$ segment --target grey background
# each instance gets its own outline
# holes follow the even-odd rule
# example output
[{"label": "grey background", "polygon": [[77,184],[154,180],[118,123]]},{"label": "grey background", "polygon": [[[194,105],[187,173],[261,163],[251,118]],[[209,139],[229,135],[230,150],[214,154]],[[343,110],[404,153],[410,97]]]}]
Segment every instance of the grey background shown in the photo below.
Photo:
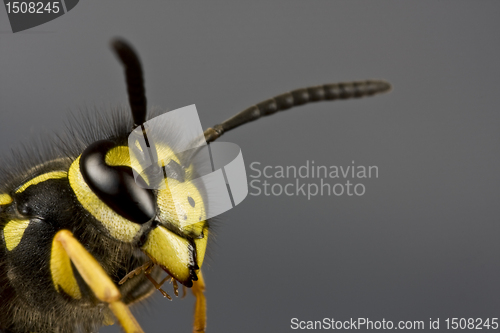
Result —
[{"label": "grey background", "polygon": [[[353,159],[358,164],[379,166],[380,177],[363,182],[368,190],[363,197],[298,197],[250,196],[236,208],[224,214],[204,268],[207,283],[208,311],[208,332],[290,332],[290,319],[312,320],[368,317],[373,320],[425,320],[452,317],[500,317],[500,241],[500,185],[499,129],[500,45],[498,41],[500,3],[491,1],[432,2],[362,1],[185,2],[177,1],[82,1],[67,15],[23,33],[11,34],[5,11],[0,9],[0,157],[41,132],[62,131],[69,112],[88,106],[107,107],[126,102],[123,72],[107,46],[113,36],[127,37],[139,51],[145,68],[148,100],[152,104],[169,110],[196,103],[204,127],[208,127],[253,104],[278,93],[308,85],[366,78],[385,78],[395,86],[391,94],[366,99],[308,105],[255,122],[225,135],[223,140],[240,144],[247,167],[254,160],[266,165],[303,165],[306,160],[314,160],[316,165],[349,165]],[[158,295],[144,305],[133,309],[146,332],[188,332],[191,328],[193,297],[169,302]],[[101,332],[119,332],[118,327],[108,327]]]}]

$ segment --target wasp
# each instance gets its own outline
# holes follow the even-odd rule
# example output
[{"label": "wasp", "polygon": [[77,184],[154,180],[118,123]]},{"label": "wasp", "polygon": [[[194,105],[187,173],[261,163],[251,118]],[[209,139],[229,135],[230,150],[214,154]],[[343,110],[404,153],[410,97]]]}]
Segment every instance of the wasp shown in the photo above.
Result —
[{"label": "wasp", "polygon": [[[166,297],[172,298],[161,286],[171,282],[176,297],[180,286],[191,289],[195,299],[193,332],[205,332],[206,314],[205,284],[201,270],[210,233],[210,219],[202,217],[207,205],[203,189],[183,180],[193,160],[174,153],[166,147],[158,147],[157,153],[165,161],[175,163],[176,185],[161,190],[142,187],[134,178],[127,141],[129,134],[146,122],[148,118],[142,66],[136,51],[125,40],[117,39],[112,42],[112,48],[124,68],[130,109],[102,112],[74,123],[66,137],[60,136],[48,143],[15,155],[14,160],[3,167],[0,176],[0,328],[3,333],[50,332],[58,333],[77,332],[96,332],[101,326],[113,324],[117,320],[126,333],[144,332],[129,309],[129,305],[140,302],[158,290]],[[357,82],[328,84],[299,89],[279,95],[250,107],[219,124],[205,130],[203,134],[207,143],[213,142],[226,132],[247,123],[293,107],[313,102],[364,97],[386,92],[391,89],[390,83],[380,80],[367,80]],[[185,211],[185,218],[194,221],[186,227],[172,211],[180,207]]]}]

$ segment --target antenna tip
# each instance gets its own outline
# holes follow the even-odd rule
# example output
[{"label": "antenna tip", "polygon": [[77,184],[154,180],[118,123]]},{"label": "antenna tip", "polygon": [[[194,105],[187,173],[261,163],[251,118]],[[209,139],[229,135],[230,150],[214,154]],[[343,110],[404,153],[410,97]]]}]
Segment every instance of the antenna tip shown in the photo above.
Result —
[{"label": "antenna tip", "polygon": [[378,80],[377,82],[376,80],[377,91],[381,93],[384,93],[389,92],[393,89],[391,84],[389,82],[382,80]]}]

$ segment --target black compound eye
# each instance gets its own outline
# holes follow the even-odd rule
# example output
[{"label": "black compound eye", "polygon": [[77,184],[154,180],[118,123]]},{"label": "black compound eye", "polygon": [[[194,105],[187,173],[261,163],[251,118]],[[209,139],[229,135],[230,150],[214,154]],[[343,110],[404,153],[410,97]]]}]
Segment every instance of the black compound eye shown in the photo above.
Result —
[{"label": "black compound eye", "polygon": [[136,223],[141,224],[149,222],[156,216],[155,203],[155,198],[152,190],[143,188],[137,185],[134,179],[132,168],[128,166],[110,166],[105,163],[105,158],[108,151],[117,145],[109,140],[102,140],[94,143],[85,149],[80,158],[80,170],[85,181],[90,188],[97,196],[101,200],[116,212],[125,218]]}]

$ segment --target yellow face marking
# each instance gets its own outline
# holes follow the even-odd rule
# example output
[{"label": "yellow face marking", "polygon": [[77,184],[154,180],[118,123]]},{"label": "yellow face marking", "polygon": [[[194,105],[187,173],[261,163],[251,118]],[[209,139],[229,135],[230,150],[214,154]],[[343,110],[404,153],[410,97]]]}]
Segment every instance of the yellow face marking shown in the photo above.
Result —
[{"label": "yellow face marking", "polygon": [[67,172],[63,171],[52,171],[54,172],[49,172],[38,176],[32,179],[27,182],[16,191],[16,193],[20,193],[27,189],[29,186],[38,184],[49,179],[55,179],[66,178],[67,176]]},{"label": "yellow face marking", "polygon": [[12,197],[8,194],[0,194],[0,205],[6,205],[10,204],[13,200]]},{"label": "yellow face marking", "polygon": [[[142,172],[142,169],[138,170],[137,169],[141,166],[135,155],[130,156],[130,152],[128,146],[117,146],[108,151],[106,155],[105,160],[106,164],[112,166],[134,166],[137,172]],[[158,159],[168,165],[171,159],[180,164],[180,162],[178,158],[169,146],[157,144],[155,145],[157,152]],[[140,144],[138,147],[140,148]]]},{"label": "yellow face marking", "polygon": [[105,162],[107,165],[114,166],[130,166],[131,164],[130,159],[129,150],[127,146],[118,146],[113,148],[108,151],[105,157]]},{"label": "yellow face marking", "polygon": [[141,146],[138,140],[137,142],[136,140],[135,145],[141,152],[143,151]]},{"label": "yellow face marking", "polygon": [[190,182],[178,182],[177,180],[169,178],[166,182],[167,188],[159,190],[157,196],[157,202],[159,209],[158,218],[162,221],[167,221],[175,226],[180,230],[187,233],[193,233],[197,235],[201,234],[206,216],[204,202],[201,194],[194,184]]},{"label": "yellow face marking", "polygon": [[114,238],[125,242],[131,242],[140,229],[140,225],[132,222],[120,215],[104,203],[93,193],[84,180],[79,168],[80,157],[78,157],[72,164],[69,170],[68,176],[70,184],[81,205],[106,227],[106,228]]},{"label": "yellow face marking", "polygon": [[189,248],[190,248],[188,240],[177,235],[171,232],[162,226],[159,226],[151,231],[147,240],[142,249],[159,264],[166,268],[174,278],[181,281],[185,281],[190,278],[189,271],[189,266],[191,262],[191,258]]},{"label": "yellow face marking", "polygon": [[29,224],[30,220],[10,220],[5,226],[3,231],[4,233],[4,237],[7,249],[11,251],[19,244],[25,231]]},{"label": "yellow face marking", "polygon": [[73,272],[70,259],[60,242],[59,242],[54,238],[52,245],[50,264],[50,269],[53,283],[57,291],[60,292],[60,288],[61,289],[70,296],[75,299],[81,299],[81,292],[80,290]]},{"label": "yellow face marking", "polygon": [[179,164],[180,164],[180,161],[177,156],[170,147],[164,144],[156,144],[155,147],[157,151],[159,161],[163,161],[164,165],[168,165],[171,159],[172,160],[173,160]]},{"label": "yellow face marking", "polygon": [[[206,216],[203,199],[197,188],[190,182],[179,182],[174,179],[169,179],[166,183],[166,189],[162,189],[158,191],[157,203],[160,210],[158,215],[161,221],[167,221],[175,226],[181,231],[188,233],[194,233],[197,235],[201,234],[204,223],[199,223],[204,221]],[[127,146],[117,146],[109,151],[106,155],[105,160],[106,164],[113,166],[131,166],[131,157]],[[180,164],[179,159],[167,145],[156,145],[159,159],[164,161],[172,159]]]},{"label": "yellow face marking", "polygon": [[[105,163],[110,166],[127,166],[131,167],[147,181],[148,181],[148,177],[147,173],[143,175],[143,164],[141,164],[135,154],[130,155],[130,151],[128,146],[118,146],[113,148],[108,151],[105,157]],[[168,146],[164,145],[157,144],[155,146],[157,150],[157,155],[160,161],[167,164],[172,160],[180,164],[180,162],[178,158]],[[135,143],[138,145],[138,142]]]}]

